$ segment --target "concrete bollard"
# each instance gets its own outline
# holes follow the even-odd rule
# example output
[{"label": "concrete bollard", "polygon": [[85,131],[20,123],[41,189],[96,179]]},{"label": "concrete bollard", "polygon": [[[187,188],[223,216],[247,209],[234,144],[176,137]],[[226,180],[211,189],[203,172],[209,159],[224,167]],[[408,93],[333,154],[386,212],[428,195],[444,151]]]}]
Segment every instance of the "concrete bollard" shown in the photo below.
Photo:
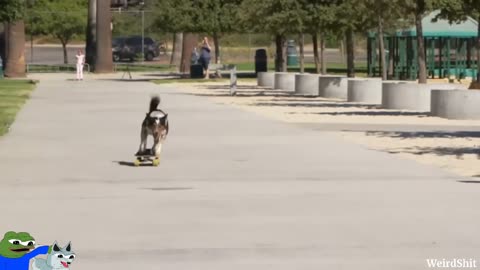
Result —
[{"label": "concrete bollard", "polygon": [[431,115],[451,119],[468,120],[466,119],[476,120],[480,119],[480,90],[452,90],[448,91],[435,89],[431,91]]},{"label": "concrete bollard", "polygon": [[350,79],[344,76],[330,75],[319,76],[319,96],[327,98],[347,99],[348,93],[348,80]]},{"label": "concrete bollard", "polygon": [[295,94],[307,96],[319,96],[319,80],[320,74],[311,74],[305,73],[303,74],[296,74],[295,77]]},{"label": "concrete bollard", "polygon": [[414,82],[410,83],[384,83],[382,87],[382,107],[386,109],[390,109],[411,110],[423,112],[430,112],[431,108],[431,93],[432,89],[445,90],[452,90],[458,88],[467,87],[457,84],[418,84]]},{"label": "concrete bollard", "polygon": [[277,72],[275,73],[274,82],[274,89],[290,91],[295,91],[295,77],[296,73],[282,72]]},{"label": "concrete bollard", "polygon": [[348,80],[348,89],[347,102],[358,102],[370,104],[374,104],[378,105],[382,104],[382,80],[379,78],[361,78],[357,79],[352,79]]},{"label": "concrete bollard", "polygon": [[258,72],[257,75],[257,85],[261,87],[266,87],[273,88],[274,86],[274,81],[275,73],[273,72]]}]

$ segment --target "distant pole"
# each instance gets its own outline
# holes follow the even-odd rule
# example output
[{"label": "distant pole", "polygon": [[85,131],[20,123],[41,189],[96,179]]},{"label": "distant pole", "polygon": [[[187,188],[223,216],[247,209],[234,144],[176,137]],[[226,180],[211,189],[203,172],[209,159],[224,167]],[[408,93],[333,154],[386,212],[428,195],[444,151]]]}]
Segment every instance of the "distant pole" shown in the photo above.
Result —
[{"label": "distant pole", "polygon": [[141,7],[142,23],[142,61],[143,63],[145,58],[144,45],[144,33],[145,35],[144,31],[145,29],[144,24],[145,26],[144,17],[144,2],[142,2],[144,1],[140,2]]},{"label": "distant pole", "polygon": [[144,12],[143,7],[141,11],[142,13],[142,62],[143,62],[145,58],[144,45],[144,35],[145,37],[144,29],[145,31],[144,24],[145,24],[144,19]]}]

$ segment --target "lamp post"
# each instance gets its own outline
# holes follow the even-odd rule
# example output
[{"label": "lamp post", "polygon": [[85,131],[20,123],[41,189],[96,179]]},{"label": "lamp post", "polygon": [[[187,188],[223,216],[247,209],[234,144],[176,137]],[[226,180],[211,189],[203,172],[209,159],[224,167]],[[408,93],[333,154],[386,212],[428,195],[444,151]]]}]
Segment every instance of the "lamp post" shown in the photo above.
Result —
[{"label": "lamp post", "polygon": [[143,0],[142,2],[141,0],[140,5],[142,20],[142,52],[142,61],[143,63],[145,58],[144,47],[144,28],[145,30],[144,23],[145,25],[144,18],[144,6],[145,4]]}]

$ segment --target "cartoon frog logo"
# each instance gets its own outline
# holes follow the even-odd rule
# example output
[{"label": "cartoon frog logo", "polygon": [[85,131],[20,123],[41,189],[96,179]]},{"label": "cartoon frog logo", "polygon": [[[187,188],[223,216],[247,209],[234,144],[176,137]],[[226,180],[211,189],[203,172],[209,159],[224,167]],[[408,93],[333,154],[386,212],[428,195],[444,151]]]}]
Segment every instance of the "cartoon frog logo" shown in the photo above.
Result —
[{"label": "cartoon frog logo", "polygon": [[0,242],[0,270],[28,270],[29,268],[30,260],[36,256],[46,254],[49,252],[50,248],[49,246],[45,246],[35,247],[35,240],[29,233],[23,232],[17,232],[10,231],[4,234],[4,238]]}]

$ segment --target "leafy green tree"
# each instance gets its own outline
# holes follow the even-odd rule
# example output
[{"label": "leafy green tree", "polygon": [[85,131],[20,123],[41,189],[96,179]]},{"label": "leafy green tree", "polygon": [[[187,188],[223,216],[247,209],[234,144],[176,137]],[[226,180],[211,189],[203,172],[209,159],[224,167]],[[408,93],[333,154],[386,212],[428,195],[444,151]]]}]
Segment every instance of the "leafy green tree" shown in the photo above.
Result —
[{"label": "leafy green tree", "polygon": [[[304,22],[303,24],[305,32],[310,34],[312,37],[314,57],[316,72],[324,74],[326,73],[326,64],[324,60],[325,38],[326,36],[331,34],[333,27],[333,23],[336,19],[335,13],[336,11],[336,1],[305,0],[301,0],[302,8],[307,14],[303,17]],[[318,41],[319,34],[321,38],[320,43],[320,55],[318,50],[319,46]]]},{"label": "leafy green tree", "polygon": [[87,0],[71,0],[67,1],[61,0],[37,0],[34,6],[35,10],[33,14],[36,22],[31,26],[40,31],[47,33],[56,38],[61,42],[63,50],[64,62],[66,64],[68,63],[67,44],[77,35],[84,34],[85,28],[87,24]]},{"label": "leafy green tree", "polygon": [[477,62],[477,76],[476,81],[480,83],[480,0],[437,0],[436,4],[437,3],[441,10],[439,17],[446,18],[451,22],[458,22],[465,21],[469,16],[477,20],[478,24],[477,36],[476,40]]},{"label": "leafy green tree", "polygon": [[368,16],[366,22],[366,26],[373,29],[377,28],[377,36],[379,44],[379,51],[382,70],[382,79],[385,80],[387,79],[387,71],[388,65],[386,62],[386,57],[384,41],[384,33],[389,29],[393,29],[399,25],[399,18],[401,18],[400,8],[403,1],[395,0],[356,0],[356,5],[361,7]]},{"label": "leafy green tree", "polygon": [[427,75],[426,60],[424,39],[423,32],[422,20],[425,15],[429,12],[433,10],[434,6],[434,0],[406,0],[402,2],[402,12],[405,12],[406,16],[413,16],[415,21],[417,41],[418,63],[419,72],[418,77],[419,83],[423,84],[427,83]]},{"label": "leafy green tree", "polygon": [[356,0],[338,0],[335,9],[335,20],[332,25],[332,30],[345,36],[347,57],[347,77],[355,77],[355,33],[363,33],[370,29],[369,20],[370,18],[363,3]]},{"label": "leafy green tree", "polygon": [[253,0],[243,0],[239,14],[239,16],[246,30],[252,30],[260,33],[265,32],[275,36],[276,52],[275,67],[276,71],[286,71],[286,57],[285,44],[287,34],[297,34],[302,32],[304,23],[303,18],[306,14],[302,8],[300,2],[296,0],[265,0],[261,1]]}]

